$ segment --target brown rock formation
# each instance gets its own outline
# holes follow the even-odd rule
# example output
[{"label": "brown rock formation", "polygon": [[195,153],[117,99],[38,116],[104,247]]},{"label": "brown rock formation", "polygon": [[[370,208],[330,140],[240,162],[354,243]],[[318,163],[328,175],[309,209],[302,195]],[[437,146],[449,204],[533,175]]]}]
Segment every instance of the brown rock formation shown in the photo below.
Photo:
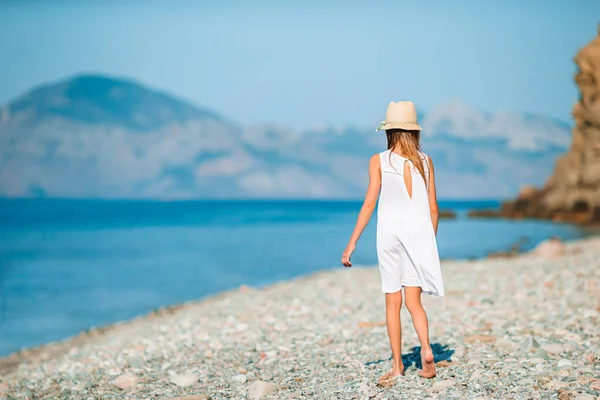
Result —
[{"label": "brown rock formation", "polygon": [[567,153],[558,159],[553,174],[542,189],[525,188],[517,199],[504,204],[501,211],[502,215],[513,217],[549,218],[555,220],[566,220],[576,222],[600,222],[600,26],[598,36],[578,52],[575,59],[578,69],[575,78],[580,94],[579,101],[575,104],[572,113],[576,124],[572,132],[572,143]]},{"label": "brown rock formation", "polygon": [[450,210],[440,210],[438,215],[439,219],[454,219],[456,218],[456,214],[454,211]]}]

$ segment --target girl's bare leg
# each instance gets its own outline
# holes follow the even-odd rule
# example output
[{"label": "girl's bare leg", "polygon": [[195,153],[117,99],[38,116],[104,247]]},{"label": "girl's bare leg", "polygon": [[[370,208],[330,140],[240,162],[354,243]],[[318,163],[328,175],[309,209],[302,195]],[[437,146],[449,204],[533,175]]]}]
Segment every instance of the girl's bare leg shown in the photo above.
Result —
[{"label": "girl's bare leg", "polygon": [[421,356],[423,369],[420,375],[425,378],[431,378],[436,375],[435,368],[434,358],[432,350],[430,346],[429,338],[428,319],[425,311],[421,303],[421,287],[405,287],[406,306],[411,314],[412,320],[421,345]]},{"label": "girl's bare leg", "polygon": [[391,293],[386,293],[386,322],[390,345],[392,352],[393,366],[391,371],[387,373],[379,379],[379,384],[384,386],[386,382],[395,379],[396,377],[404,374],[404,367],[401,356],[401,346],[402,338],[400,314],[402,303],[402,291]]}]

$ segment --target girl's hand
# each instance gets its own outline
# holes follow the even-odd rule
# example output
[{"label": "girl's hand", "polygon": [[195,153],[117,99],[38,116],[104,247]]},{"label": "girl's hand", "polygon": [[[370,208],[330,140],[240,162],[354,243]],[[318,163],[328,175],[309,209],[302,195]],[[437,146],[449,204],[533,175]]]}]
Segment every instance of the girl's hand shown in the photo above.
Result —
[{"label": "girl's hand", "polygon": [[354,244],[348,244],[348,245],[344,251],[341,258],[342,264],[346,267],[351,267],[352,265],[351,261],[350,260],[351,256],[354,251],[356,247]]}]

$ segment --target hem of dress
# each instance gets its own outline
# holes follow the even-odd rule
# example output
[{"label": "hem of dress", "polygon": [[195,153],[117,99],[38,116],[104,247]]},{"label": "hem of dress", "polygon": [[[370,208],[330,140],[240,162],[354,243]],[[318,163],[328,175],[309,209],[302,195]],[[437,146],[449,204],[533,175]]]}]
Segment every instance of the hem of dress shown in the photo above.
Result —
[{"label": "hem of dress", "polygon": [[423,289],[423,287],[418,285],[402,285],[399,289],[393,290],[387,290],[382,288],[382,292],[385,294],[389,294],[394,293],[401,291],[404,287],[417,287],[421,288],[421,293],[427,295],[438,297],[442,297],[446,294],[443,292],[439,292],[427,290]]}]

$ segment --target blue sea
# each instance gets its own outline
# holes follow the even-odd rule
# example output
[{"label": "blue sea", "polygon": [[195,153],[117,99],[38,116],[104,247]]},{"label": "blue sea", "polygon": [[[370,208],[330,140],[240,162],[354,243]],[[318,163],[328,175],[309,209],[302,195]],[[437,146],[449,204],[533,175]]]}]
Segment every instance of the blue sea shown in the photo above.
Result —
[{"label": "blue sea", "polygon": [[[100,326],[131,318],[158,308],[200,298],[245,284],[259,286],[325,269],[342,268],[339,259],[353,228],[361,204],[357,202],[323,201],[200,201],[178,202],[62,200],[6,200],[0,200],[0,355],[74,335],[93,326]],[[585,236],[585,232],[571,225],[537,221],[470,220],[465,217],[466,209],[497,207],[499,203],[491,201],[442,202],[439,208],[457,210],[459,219],[440,221],[438,236],[440,257],[459,259],[483,257],[491,252],[509,249],[516,241],[525,238],[525,249],[551,236],[570,239]],[[353,260],[354,265],[376,265],[374,217],[358,244]]]}]

